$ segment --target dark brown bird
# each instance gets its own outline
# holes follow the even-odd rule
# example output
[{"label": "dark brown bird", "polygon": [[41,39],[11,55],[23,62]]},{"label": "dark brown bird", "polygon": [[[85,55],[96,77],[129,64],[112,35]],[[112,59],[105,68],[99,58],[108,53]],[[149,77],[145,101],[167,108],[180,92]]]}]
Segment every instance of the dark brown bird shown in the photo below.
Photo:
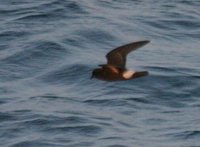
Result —
[{"label": "dark brown bird", "polygon": [[145,76],[149,74],[148,73],[147,71],[140,71],[140,72],[128,70],[126,68],[126,57],[130,52],[135,50],[145,45],[151,41],[146,40],[145,41],[141,41],[135,42],[118,47],[109,52],[106,56],[107,60],[107,64],[99,65],[102,68],[97,68],[93,70],[91,78],[95,78],[106,81],[112,81],[127,80]]}]

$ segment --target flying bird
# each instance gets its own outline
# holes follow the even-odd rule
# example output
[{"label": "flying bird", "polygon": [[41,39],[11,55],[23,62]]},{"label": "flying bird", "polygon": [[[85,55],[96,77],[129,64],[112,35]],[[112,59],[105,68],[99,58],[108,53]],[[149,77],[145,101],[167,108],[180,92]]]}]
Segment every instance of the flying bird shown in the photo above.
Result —
[{"label": "flying bird", "polygon": [[128,70],[126,67],[126,58],[128,54],[129,53],[145,45],[151,41],[146,40],[144,41],[140,41],[127,44],[116,48],[110,51],[106,56],[107,60],[107,64],[103,64],[99,65],[100,67],[93,70],[91,78],[91,80],[94,76],[94,78],[106,81],[116,81],[127,80],[145,76],[149,75],[147,71],[136,71]]}]

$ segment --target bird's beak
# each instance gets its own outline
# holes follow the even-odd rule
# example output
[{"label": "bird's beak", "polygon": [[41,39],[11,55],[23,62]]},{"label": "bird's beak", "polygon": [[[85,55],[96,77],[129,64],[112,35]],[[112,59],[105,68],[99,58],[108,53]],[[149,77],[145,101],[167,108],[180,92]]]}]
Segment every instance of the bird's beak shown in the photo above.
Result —
[{"label": "bird's beak", "polygon": [[92,78],[95,76],[91,75],[90,79],[94,79]]}]

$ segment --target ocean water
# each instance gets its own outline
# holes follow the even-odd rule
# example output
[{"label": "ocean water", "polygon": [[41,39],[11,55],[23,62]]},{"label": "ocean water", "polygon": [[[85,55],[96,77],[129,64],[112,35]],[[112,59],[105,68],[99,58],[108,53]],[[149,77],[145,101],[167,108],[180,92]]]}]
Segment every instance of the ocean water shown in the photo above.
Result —
[{"label": "ocean water", "polygon": [[[33,0],[0,0],[0,147],[7,147],[200,147],[200,39],[200,0],[92,0]],[[115,47],[139,40],[152,40],[149,44],[134,52],[129,54],[127,68],[135,70],[148,70],[150,75],[146,77],[128,81],[118,82],[107,82],[91,79],[91,72],[99,64],[106,63],[105,54]]]}]

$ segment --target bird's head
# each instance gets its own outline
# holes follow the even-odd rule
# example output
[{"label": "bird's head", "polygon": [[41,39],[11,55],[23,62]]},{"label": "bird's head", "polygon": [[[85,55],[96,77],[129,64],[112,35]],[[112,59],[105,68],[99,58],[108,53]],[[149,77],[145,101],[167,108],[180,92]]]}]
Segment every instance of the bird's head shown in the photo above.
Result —
[{"label": "bird's head", "polygon": [[102,76],[102,69],[100,68],[96,68],[98,69],[94,69],[92,72],[91,79],[93,78],[97,78]]}]

